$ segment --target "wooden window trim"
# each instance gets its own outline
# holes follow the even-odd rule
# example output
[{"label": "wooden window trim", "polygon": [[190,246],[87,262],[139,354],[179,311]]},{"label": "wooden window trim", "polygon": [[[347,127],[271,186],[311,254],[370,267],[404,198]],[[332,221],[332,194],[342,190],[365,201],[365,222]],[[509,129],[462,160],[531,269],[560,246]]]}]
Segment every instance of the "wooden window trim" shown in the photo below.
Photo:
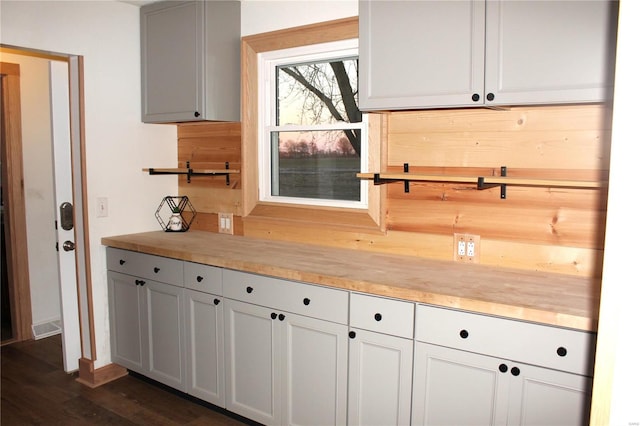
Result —
[{"label": "wooden window trim", "polygon": [[[242,147],[243,215],[245,221],[262,220],[292,221],[322,225],[330,225],[361,230],[380,231],[384,228],[383,213],[384,188],[369,183],[368,198],[368,209],[360,211],[349,209],[261,202],[259,198],[258,151],[258,54],[265,52],[315,44],[358,38],[358,17],[352,17],[243,37],[241,50],[242,72],[242,117],[241,121]],[[369,169],[380,170],[383,156],[386,155],[385,142],[386,115],[370,114],[369,133]]]}]

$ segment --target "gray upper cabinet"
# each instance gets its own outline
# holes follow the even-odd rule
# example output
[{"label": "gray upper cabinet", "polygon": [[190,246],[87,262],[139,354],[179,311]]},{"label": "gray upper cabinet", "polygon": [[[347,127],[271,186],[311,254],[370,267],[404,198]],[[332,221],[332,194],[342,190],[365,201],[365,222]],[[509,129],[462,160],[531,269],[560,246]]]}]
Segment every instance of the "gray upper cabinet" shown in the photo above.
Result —
[{"label": "gray upper cabinet", "polygon": [[617,14],[617,1],[510,1],[476,0],[415,2],[411,1],[377,1],[361,0],[359,4],[360,22],[360,109],[365,110],[392,110],[449,107],[523,105],[606,101],[612,94]]},{"label": "gray upper cabinet", "polygon": [[142,121],[149,123],[204,121],[239,121],[240,113],[240,1],[164,1],[147,5],[141,8]]}]

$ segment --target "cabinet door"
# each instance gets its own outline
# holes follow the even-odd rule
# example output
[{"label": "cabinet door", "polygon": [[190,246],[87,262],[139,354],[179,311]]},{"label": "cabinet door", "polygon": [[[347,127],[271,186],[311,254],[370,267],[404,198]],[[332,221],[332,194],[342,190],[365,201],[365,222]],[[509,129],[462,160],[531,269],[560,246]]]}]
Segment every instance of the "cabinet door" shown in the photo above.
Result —
[{"label": "cabinet door", "polygon": [[142,308],[146,331],[146,344],[148,348],[149,359],[147,376],[153,379],[184,392],[186,380],[185,339],[183,313],[183,288],[148,280],[141,288],[143,293]]},{"label": "cabinet door", "polygon": [[271,314],[277,315],[273,310],[258,306],[225,298],[224,312],[225,334],[225,365],[226,409],[264,424],[280,424],[281,412],[277,402],[281,400],[281,374],[279,365],[276,361],[280,358],[280,349],[277,344],[280,322],[271,318]]},{"label": "cabinet door", "polygon": [[495,100],[486,104],[508,104],[590,102],[603,101],[612,96],[617,20],[617,2],[601,0],[590,1],[492,1],[487,1],[486,42],[486,92],[495,94]]},{"label": "cabinet door", "polygon": [[185,290],[186,316],[187,364],[187,375],[186,392],[201,399],[224,408],[224,381],[223,306],[221,297],[192,290]]},{"label": "cabinet door", "polygon": [[152,4],[141,8],[142,122],[190,121],[198,120],[198,116],[203,113],[202,91],[203,87],[204,29],[204,1],[181,1]]},{"label": "cabinet door", "polygon": [[500,371],[499,367],[503,362],[495,358],[419,342],[415,343],[412,425],[483,425],[506,424],[508,410],[509,374]]},{"label": "cabinet door", "polygon": [[410,423],[411,409],[411,396],[413,357],[413,340],[357,329],[351,331],[349,345],[349,411],[348,424],[353,425],[406,425]]},{"label": "cabinet door", "polygon": [[588,424],[590,406],[589,402],[591,393],[592,379],[584,376],[533,366],[517,364],[519,376],[512,376],[509,388],[509,417],[508,424],[529,426],[551,425],[576,426]]},{"label": "cabinet door", "polygon": [[[484,44],[485,2],[475,0],[453,1],[377,1],[361,0],[359,4],[360,46],[359,106],[361,110],[400,109],[446,106],[457,106],[482,103],[484,96]],[[476,93],[477,101],[471,100]]]},{"label": "cabinet door", "polygon": [[140,310],[141,300],[139,289],[139,279],[129,275],[122,274],[117,272],[108,271],[108,285],[111,353],[113,362],[143,375],[146,363],[145,355],[148,349],[145,341],[142,337],[145,332]]},{"label": "cabinet door", "polygon": [[282,408],[284,416],[282,424],[293,425],[345,425],[347,418],[347,366],[348,362],[347,347],[347,326],[335,323],[288,313],[279,313],[278,322],[284,328],[281,336],[283,372],[283,393]]}]

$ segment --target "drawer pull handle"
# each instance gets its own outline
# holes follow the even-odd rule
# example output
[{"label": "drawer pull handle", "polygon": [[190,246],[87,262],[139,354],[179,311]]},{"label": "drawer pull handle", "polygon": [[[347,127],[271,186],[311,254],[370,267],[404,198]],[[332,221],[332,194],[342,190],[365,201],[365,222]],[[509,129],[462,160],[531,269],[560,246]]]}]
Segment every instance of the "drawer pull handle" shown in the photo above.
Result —
[{"label": "drawer pull handle", "polygon": [[126,262],[125,260],[121,259],[120,258],[119,263],[120,265],[124,265]]},{"label": "drawer pull handle", "polygon": [[349,338],[354,339],[356,336],[356,332],[354,331],[350,331],[349,334]]},{"label": "drawer pull handle", "polygon": [[520,374],[520,369],[517,367],[513,367],[511,370],[511,374],[514,376],[519,376]]},{"label": "drawer pull handle", "polygon": [[499,365],[499,371],[503,373],[506,373],[508,370],[508,366],[505,364],[503,363]]},{"label": "drawer pull handle", "polygon": [[382,320],[382,315],[380,313],[376,313],[374,316],[375,321],[379,321],[378,322]]},{"label": "drawer pull handle", "polygon": [[310,299],[308,298],[304,298],[303,300],[303,304],[306,306],[308,306],[310,303]]},{"label": "drawer pull handle", "polygon": [[154,273],[158,273],[160,270],[160,268],[156,267],[154,267]]},{"label": "drawer pull handle", "polygon": [[135,284],[138,285],[143,286],[147,283],[143,280],[135,280]]},{"label": "drawer pull handle", "polygon": [[278,315],[278,319],[281,321],[283,321],[285,319],[285,315],[281,313],[281,314]]},{"label": "drawer pull handle", "polygon": [[464,329],[462,330],[461,330],[459,334],[461,338],[466,339],[469,335],[468,331]]},{"label": "drawer pull handle", "polygon": [[253,288],[249,286],[246,287],[246,292],[250,294],[251,293],[253,292]]},{"label": "drawer pull handle", "polygon": [[203,278],[202,276],[197,276],[196,278],[197,282],[200,282],[198,283],[202,282]]},{"label": "drawer pull handle", "polygon": [[556,351],[558,356],[563,357],[565,357],[567,354],[567,349],[563,347],[558,347],[557,351]]},{"label": "drawer pull handle", "polygon": [[274,312],[272,312],[271,315],[271,319],[274,320],[277,318],[277,314]]},{"label": "drawer pull handle", "polygon": [[218,305],[220,303],[220,299],[216,298],[215,298],[213,302],[215,304],[213,305]]}]

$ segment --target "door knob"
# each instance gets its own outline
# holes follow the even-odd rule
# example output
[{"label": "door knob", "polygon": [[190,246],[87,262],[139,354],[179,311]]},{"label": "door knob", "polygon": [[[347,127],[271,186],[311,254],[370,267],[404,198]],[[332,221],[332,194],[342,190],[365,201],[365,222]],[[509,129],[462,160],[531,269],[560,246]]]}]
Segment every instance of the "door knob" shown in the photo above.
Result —
[{"label": "door knob", "polygon": [[71,241],[68,240],[63,243],[63,247],[64,251],[73,251],[75,248],[75,244]]}]

